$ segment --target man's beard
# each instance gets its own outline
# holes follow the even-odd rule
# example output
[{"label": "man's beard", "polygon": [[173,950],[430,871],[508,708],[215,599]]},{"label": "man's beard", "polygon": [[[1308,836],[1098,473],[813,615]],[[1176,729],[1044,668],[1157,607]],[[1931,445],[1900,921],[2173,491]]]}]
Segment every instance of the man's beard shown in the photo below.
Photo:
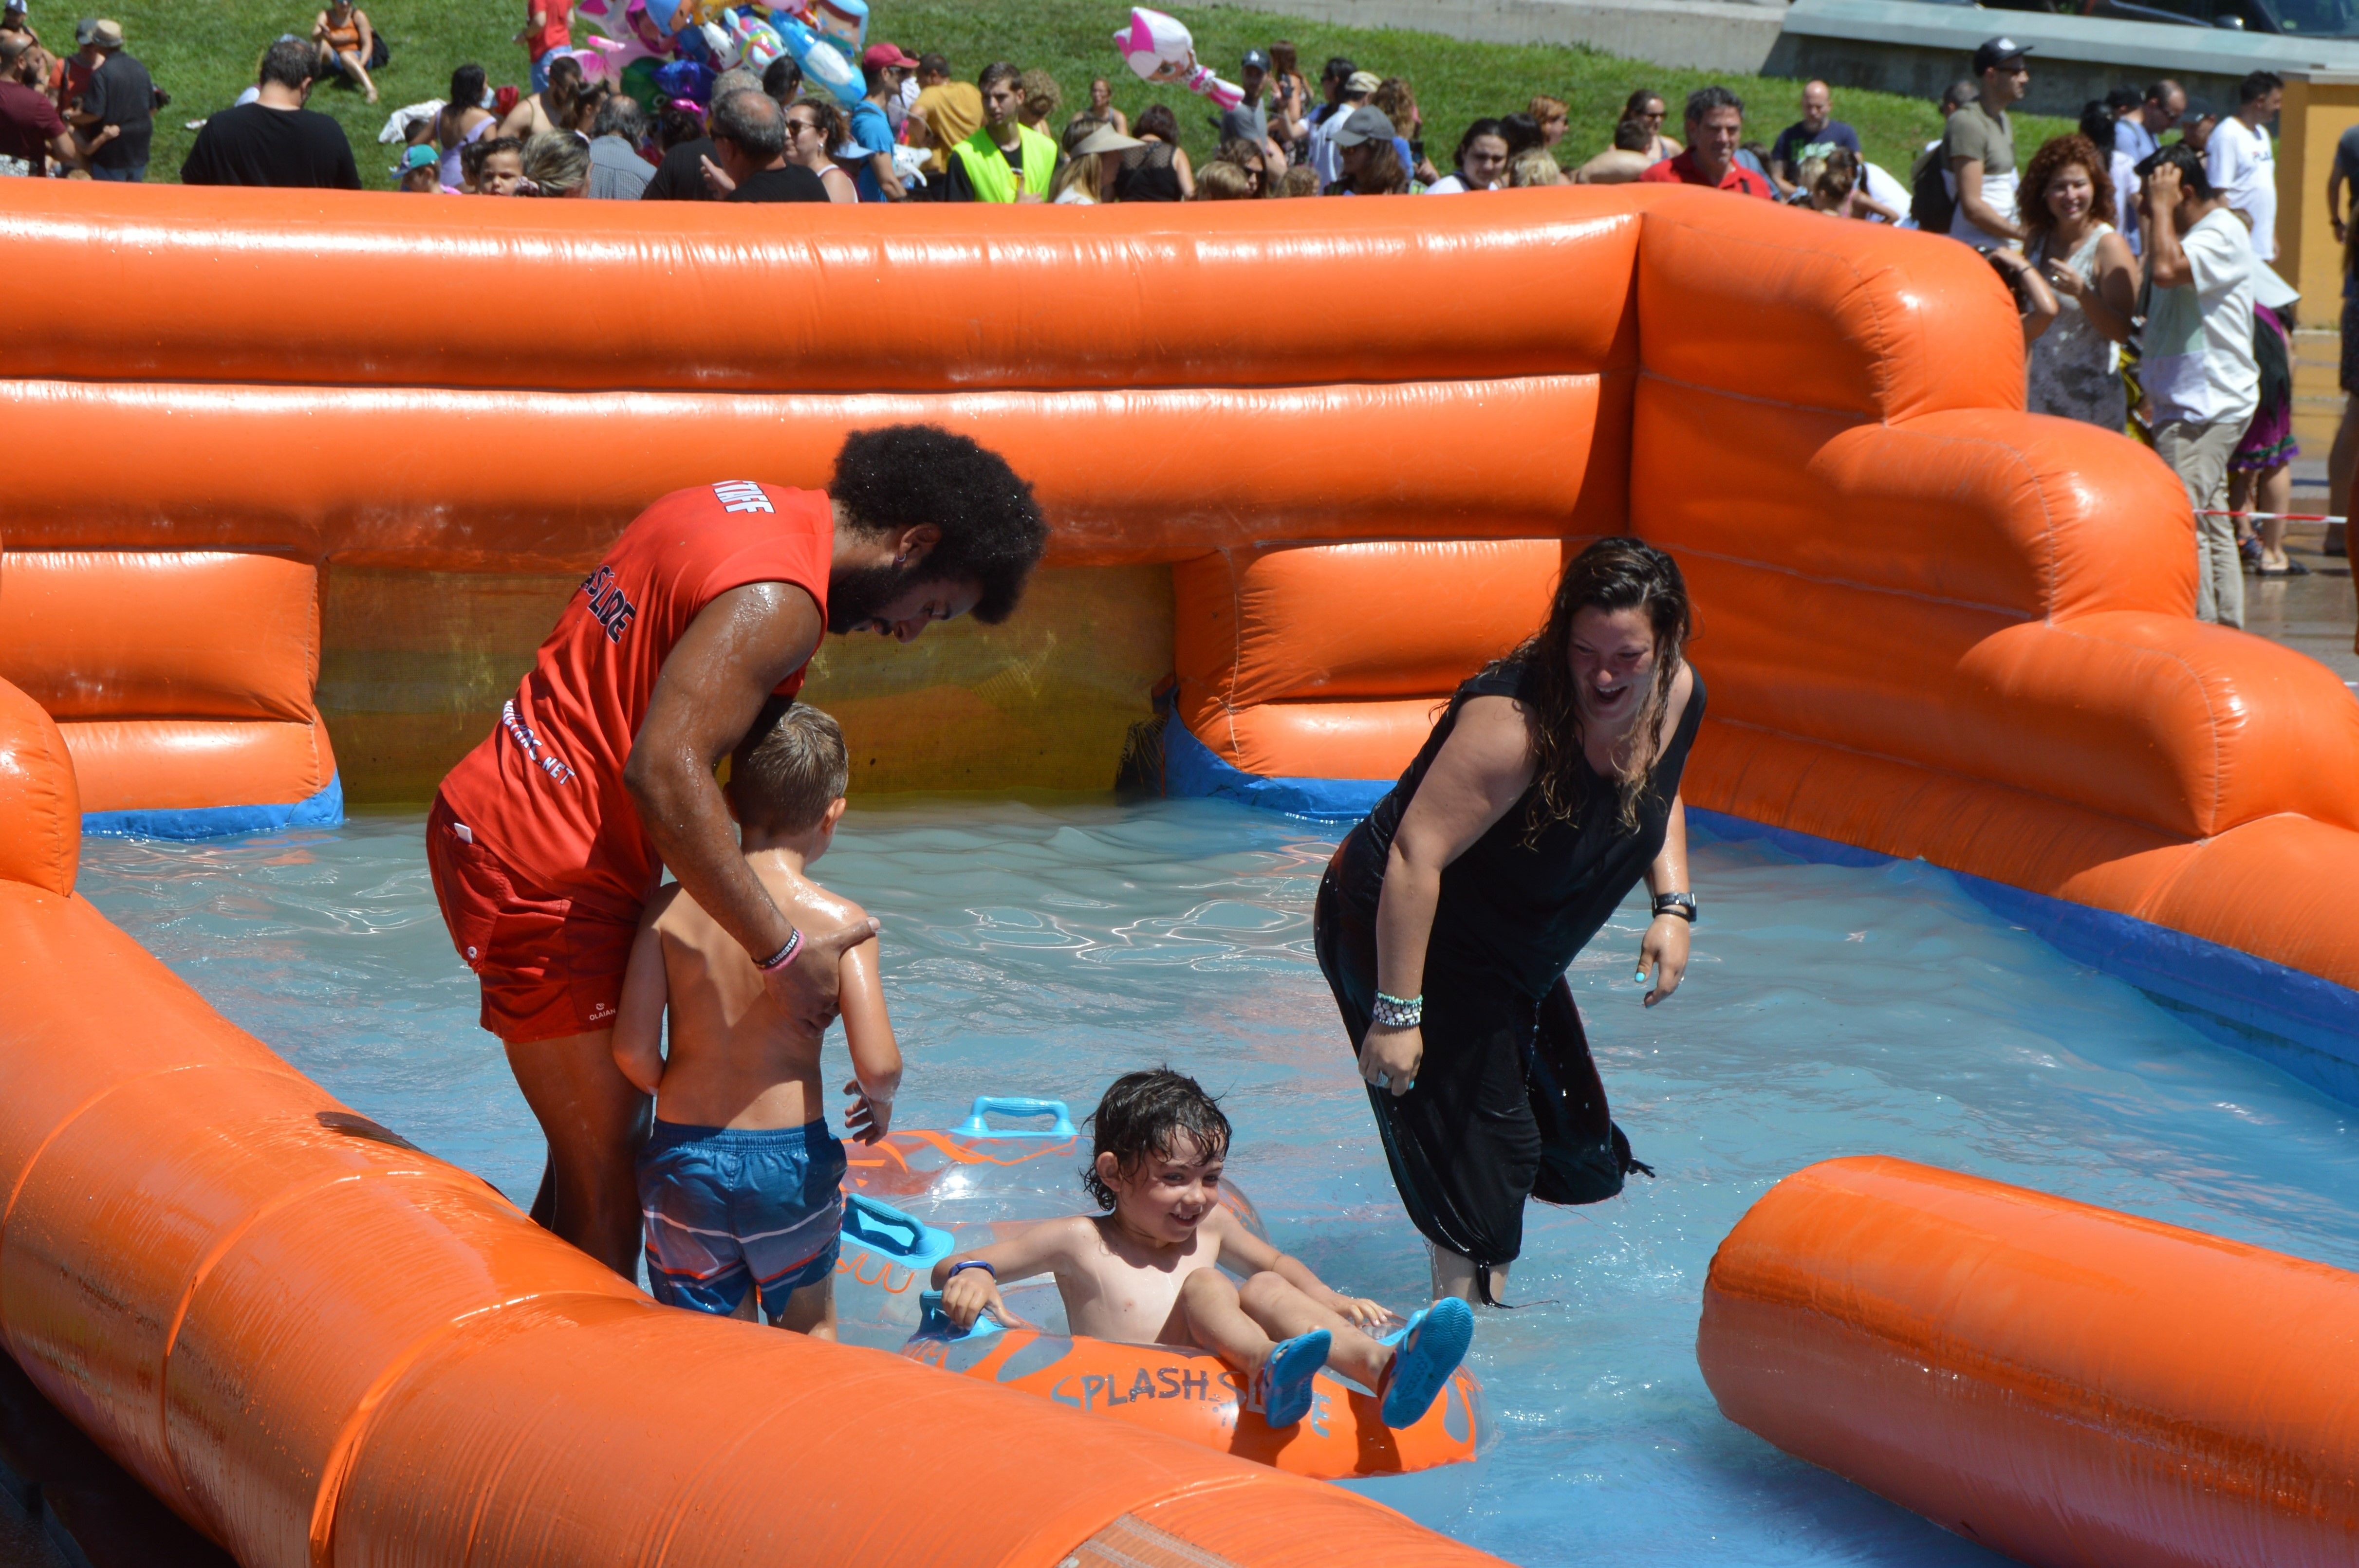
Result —
[{"label": "man's beard", "polygon": [[828,630],[839,635],[868,628],[892,601],[909,589],[916,582],[916,568],[882,566],[842,568],[831,573],[829,583]]}]

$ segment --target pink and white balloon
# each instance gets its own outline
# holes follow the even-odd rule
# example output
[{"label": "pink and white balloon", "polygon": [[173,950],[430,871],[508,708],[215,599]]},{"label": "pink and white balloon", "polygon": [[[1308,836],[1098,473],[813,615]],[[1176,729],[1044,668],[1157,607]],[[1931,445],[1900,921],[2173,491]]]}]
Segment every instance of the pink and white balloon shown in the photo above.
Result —
[{"label": "pink and white balloon", "polygon": [[1224,109],[1236,106],[1243,99],[1242,89],[1221,79],[1197,62],[1191,35],[1184,24],[1164,13],[1143,7],[1133,7],[1127,26],[1114,34],[1114,44],[1136,76],[1148,82],[1178,82]]}]

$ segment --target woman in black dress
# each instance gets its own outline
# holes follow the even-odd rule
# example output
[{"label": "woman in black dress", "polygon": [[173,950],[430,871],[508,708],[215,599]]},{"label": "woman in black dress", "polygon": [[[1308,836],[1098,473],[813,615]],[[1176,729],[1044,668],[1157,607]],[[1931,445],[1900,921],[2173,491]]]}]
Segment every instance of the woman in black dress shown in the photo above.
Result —
[{"label": "woman in black dress", "polygon": [[1524,1201],[1585,1204],[1613,1196],[1638,1164],[1614,1122],[1563,971],[1642,877],[1655,897],[1638,962],[1649,1007],[1676,990],[1685,968],[1693,918],[1679,780],[1706,704],[1703,686],[1682,655],[1692,621],[1684,581],[1670,557],[1632,537],[1593,544],[1564,569],[1547,623],[1519,649],[1462,686],[1401,781],[1340,844],[1321,883],[1314,917],[1317,954],[1358,1055],[1395,1181],[1410,1217],[1431,1246],[1435,1293],[1495,1303],[1521,1244]]}]

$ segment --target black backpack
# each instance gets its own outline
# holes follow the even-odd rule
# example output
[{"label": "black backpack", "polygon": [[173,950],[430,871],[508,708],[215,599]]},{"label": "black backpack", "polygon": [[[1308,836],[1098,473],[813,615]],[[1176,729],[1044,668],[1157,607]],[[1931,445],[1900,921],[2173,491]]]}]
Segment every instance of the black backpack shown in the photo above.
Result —
[{"label": "black backpack", "polygon": [[1932,233],[1948,235],[1956,209],[1956,200],[1945,179],[1945,148],[1939,145],[1922,156],[1912,183],[1910,213],[1919,230]]}]

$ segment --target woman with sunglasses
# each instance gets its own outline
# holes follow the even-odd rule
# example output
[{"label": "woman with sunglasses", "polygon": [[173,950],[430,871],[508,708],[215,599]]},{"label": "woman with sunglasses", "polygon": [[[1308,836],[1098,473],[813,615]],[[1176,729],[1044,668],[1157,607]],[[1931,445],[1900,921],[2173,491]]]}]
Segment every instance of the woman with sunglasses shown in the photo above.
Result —
[{"label": "woman with sunglasses", "polygon": [[1262,147],[1243,137],[1229,137],[1221,142],[1215,160],[1234,166],[1245,176],[1249,183],[1251,196],[1256,199],[1266,197],[1269,189],[1266,155]]},{"label": "woman with sunglasses", "polygon": [[855,178],[834,161],[831,150],[847,141],[850,130],[842,114],[833,104],[807,97],[791,103],[784,113],[788,138],[787,161],[817,174],[833,203],[855,203],[859,199]]},{"label": "woman with sunglasses", "polygon": [[1637,120],[1649,134],[1649,145],[1641,150],[1650,165],[1677,156],[1684,150],[1681,142],[1662,134],[1661,128],[1667,113],[1667,104],[1663,96],[1650,90],[1640,89],[1631,94],[1625,104],[1623,118]]}]

